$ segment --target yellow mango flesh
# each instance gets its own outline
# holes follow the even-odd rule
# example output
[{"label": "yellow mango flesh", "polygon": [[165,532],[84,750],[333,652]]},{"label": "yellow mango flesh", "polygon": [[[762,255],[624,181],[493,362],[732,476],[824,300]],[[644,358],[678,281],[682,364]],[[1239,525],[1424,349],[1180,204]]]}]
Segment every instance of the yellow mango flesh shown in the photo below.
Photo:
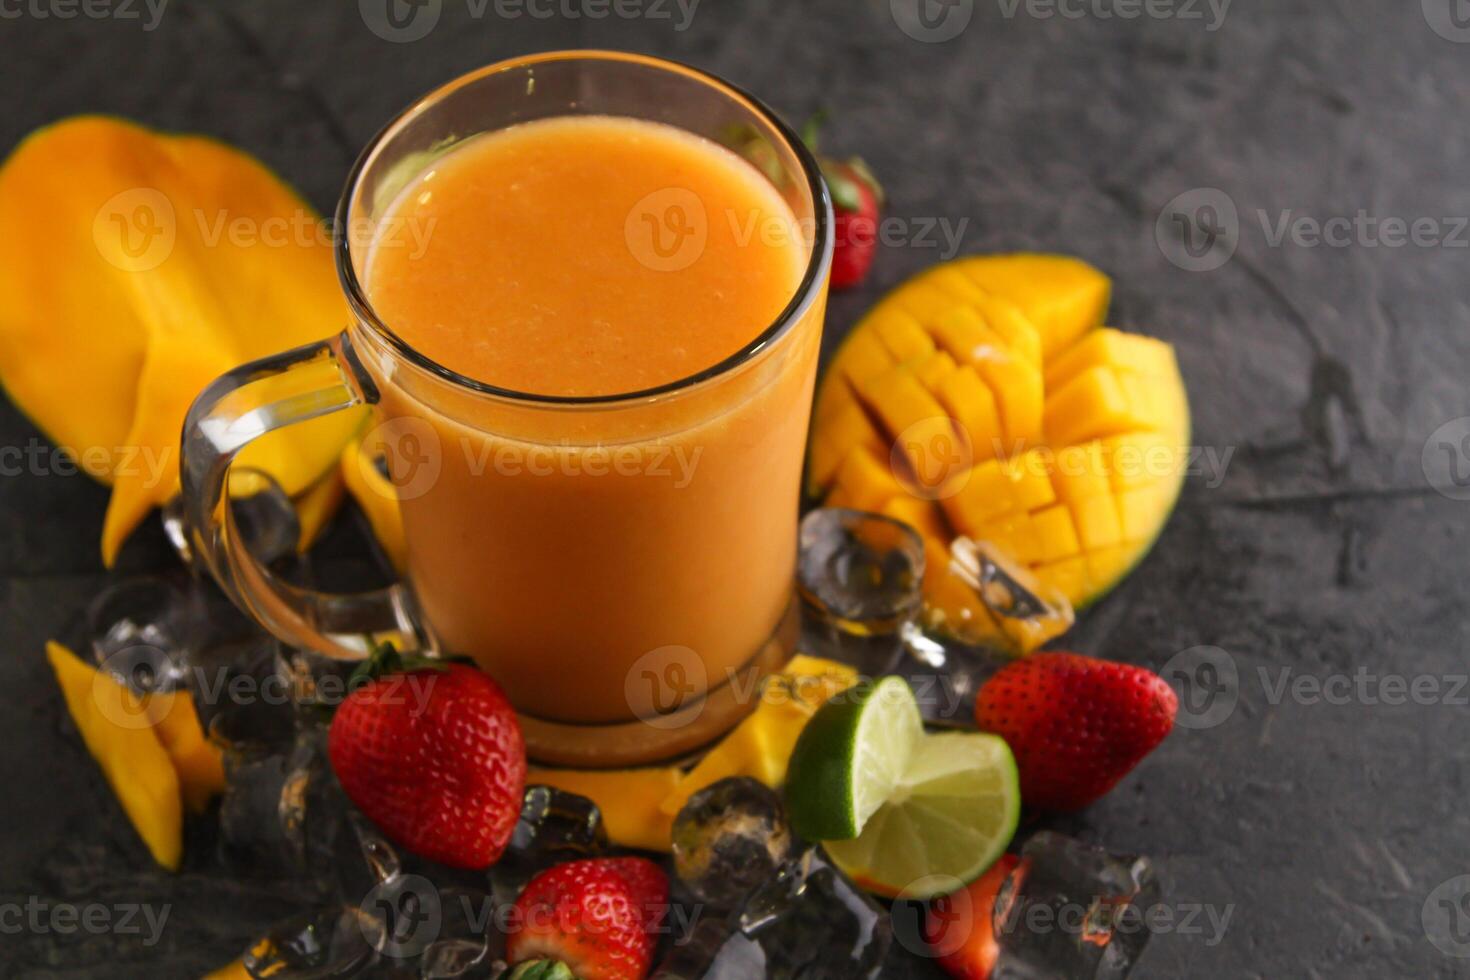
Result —
[{"label": "yellow mango flesh", "polygon": [[[1184,477],[1190,423],[1187,397],[1172,348],[1162,341],[1100,326],[1111,288],[1105,276],[1074,258],[1022,255],[966,258],[922,272],[887,296],[859,323],[834,360],[847,368],[824,376],[818,404],[847,406],[856,398],[862,425],[818,412],[813,429],[809,483],[816,497],[897,517],[920,530],[927,551],[926,602],[928,618],[981,643],[999,629],[972,591],[948,571],[950,541],[958,534],[992,542],[1078,606],[1086,606],[1115,585],[1146,553],[1174,506]],[[924,461],[903,436],[904,427],[929,431],[950,422],[969,455],[938,484],[918,468]],[[914,325],[927,332],[937,353],[911,333]]]},{"label": "yellow mango flesh", "polygon": [[182,857],[182,811],[179,781],[169,756],[148,716],[149,706],[112,677],[91,667],[62,645],[48,642],[47,653],[69,712],[93,758],[97,761],[123,808],[158,865],[177,871]]},{"label": "yellow mango flesh", "polygon": [[149,694],[146,699],[146,710],[158,739],[167,753],[178,777],[183,800],[189,811],[195,814],[203,813],[211,799],[224,791],[225,777],[221,749],[206,738],[191,696],[186,691]]},{"label": "yellow mango flesh", "polygon": [[[245,362],[334,334],[349,317],[334,271],[331,244],[316,217],[294,192],[250,156],[204,137],[160,134],[118,119],[83,115],[48,126],[25,139],[0,168],[0,382],[14,402],[55,442],[71,451],[89,474],[113,486],[103,532],[102,555],[109,565],[132,528],[152,509],[177,493],[179,440],[185,413],[198,392],[217,376]],[[347,411],[269,435],[244,451],[240,463],[269,471],[292,496],[311,488],[332,466],[361,415]]]},{"label": "yellow mango flesh", "polygon": [[399,505],[393,485],[376,467],[371,456],[364,453],[360,434],[353,437],[342,451],[339,466],[342,481],[367,518],[375,538],[396,570],[402,574],[407,568],[407,547]]},{"label": "yellow mango flesh", "polygon": [[780,673],[767,678],[762,687],[759,706],[699,762],[661,803],[662,812],[673,818],[693,794],[717,781],[734,776],[749,776],[775,789],[784,783],[788,761],[803,727],[827,699],[854,685],[858,679],[857,671],[843,663],[797,654]]},{"label": "yellow mango flesh", "polygon": [[666,813],[660,804],[675,792],[683,778],[683,772],[676,768],[662,768],[606,771],[586,771],[559,769],[539,769],[532,767],[527,774],[527,785],[548,785],[589,798],[599,805],[610,841],[616,845],[667,853],[671,848],[671,833],[674,814]]}]

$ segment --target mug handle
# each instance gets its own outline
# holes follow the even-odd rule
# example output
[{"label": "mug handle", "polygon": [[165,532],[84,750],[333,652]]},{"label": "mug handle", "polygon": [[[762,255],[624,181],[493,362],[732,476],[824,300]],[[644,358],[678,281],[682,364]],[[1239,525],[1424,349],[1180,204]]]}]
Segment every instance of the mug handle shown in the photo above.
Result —
[{"label": "mug handle", "polygon": [[331,338],[242,365],[211,382],[192,403],[183,426],[180,467],[184,515],[194,552],[233,602],[284,643],[337,658],[360,659],[369,653],[367,634],[396,631],[423,647],[425,638],[409,592],[401,585],[359,594],[324,594],[283,581],[251,555],[228,504],[227,489],[231,464],[247,445],[269,432],[359,405],[377,403],[380,393],[343,332]]}]

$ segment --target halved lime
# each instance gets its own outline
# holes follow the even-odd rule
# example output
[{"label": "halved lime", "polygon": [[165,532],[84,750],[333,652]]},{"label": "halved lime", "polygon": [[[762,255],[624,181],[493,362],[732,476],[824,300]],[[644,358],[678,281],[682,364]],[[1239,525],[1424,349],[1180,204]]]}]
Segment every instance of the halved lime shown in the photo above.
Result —
[{"label": "halved lime", "polygon": [[921,899],[960,888],[977,878],[1005,851],[1017,827],[1021,804],[1016,761],[1001,737],[983,733],[948,733],[926,736],[910,687],[900,678],[886,678],[867,691],[827,703],[807,724],[793,753],[787,779],[787,806],[793,829],[809,840],[820,840],[832,861],[864,888],[883,895]]},{"label": "halved lime", "polygon": [[793,830],[810,841],[855,839],[871,816],[892,796],[917,745],[924,740],[922,718],[907,681],[894,676],[838,694],[821,707],[804,727],[788,764],[786,796],[787,808]]}]

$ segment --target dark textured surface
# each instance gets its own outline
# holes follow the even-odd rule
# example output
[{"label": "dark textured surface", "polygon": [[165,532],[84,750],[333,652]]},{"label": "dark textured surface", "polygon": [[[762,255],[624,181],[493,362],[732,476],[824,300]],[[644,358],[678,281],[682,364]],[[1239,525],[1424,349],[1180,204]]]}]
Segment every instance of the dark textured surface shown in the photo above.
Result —
[{"label": "dark textured surface", "polygon": [[[1420,460],[1431,432],[1470,411],[1470,264],[1462,247],[1273,244],[1267,229],[1282,213],[1440,219],[1470,214],[1470,46],[1436,34],[1417,1],[1238,0],[1216,31],[1204,20],[1104,17],[1112,3],[1063,4],[1083,17],[1035,17],[1003,0],[976,0],[968,30],[946,43],[919,43],[896,28],[887,0],[703,0],[685,31],[673,20],[497,18],[496,7],[445,0],[440,24],[422,41],[392,45],[372,35],[352,2],[172,2],[152,32],[138,20],[37,17],[57,7],[33,2],[0,20],[0,148],[63,114],[98,110],[217,135],[257,153],[323,209],[331,205],[354,150],[405,100],[455,74],[511,53],[570,46],[631,48],[674,56],[727,75],[799,119],[821,103],[833,109],[829,146],[863,153],[885,181],[895,216],[965,220],[965,250],[1040,248],[1076,253],[1102,265],[1118,282],[1113,321],[1175,342],[1192,395],[1197,443],[1230,465],[1191,480],[1173,523],[1142,570],[1085,618],[1072,642],[1079,650],[1156,667],[1200,644],[1227,650],[1240,672],[1238,705],[1219,726],[1178,732],[1121,788],[1061,829],[1155,857],[1177,916],[1197,904],[1231,918],[1219,938],[1207,918],[1154,940],[1139,977],[1430,977],[1470,973],[1428,941],[1420,912],[1438,884],[1469,871],[1464,697],[1396,706],[1354,687],[1340,705],[1274,692],[1281,676],[1463,677],[1469,628],[1460,608],[1469,565],[1467,506],[1430,490]],[[106,491],[78,476],[0,479],[0,686],[9,707],[0,714],[0,901],[147,902],[172,906],[160,944],[145,949],[137,936],[9,932],[0,939],[0,974],[186,976],[220,965],[291,902],[267,883],[229,883],[196,863],[176,878],[154,872],[68,722],[40,652],[104,583],[96,550]],[[1168,262],[1154,231],[1165,202],[1201,186],[1225,190],[1240,213],[1240,251],[1222,269],[1192,274]],[[936,248],[887,248],[868,287],[831,303],[829,345],[880,290],[937,258]],[[166,566],[172,560],[153,521],[127,546],[124,571]],[[23,446],[39,434],[8,405],[0,407],[0,445]],[[896,959],[889,976],[938,976],[931,966]],[[1429,450],[1467,464],[1456,437]]]}]

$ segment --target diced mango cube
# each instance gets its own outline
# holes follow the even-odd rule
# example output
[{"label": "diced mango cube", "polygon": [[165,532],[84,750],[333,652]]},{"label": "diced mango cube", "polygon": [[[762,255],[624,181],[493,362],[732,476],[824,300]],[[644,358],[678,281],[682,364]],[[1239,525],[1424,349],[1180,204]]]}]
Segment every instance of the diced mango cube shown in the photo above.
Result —
[{"label": "diced mango cube", "polygon": [[1079,555],[1057,561],[1040,565],[1035,569],[1035,573],[1040,580],[1061,592],[1074,606],[1082,603],[1090,593],[1092,588],[1086,557]]},{"label": "diced mango cube", "polygon": [[1077,531],[1070,512],[1065,504],[1058,504],[1038,511],[1031,515],[1039,551],[1038,560],[1042,562],[1053,562],[1078,555],[1081,550]]},{"label": "diced mango cube", "polygon": [[835,477],[838,467],[854,447],[863,446],[879,456],[885,452],[887,444],[855,397],[837,410],[835,414],[818,427],[812,438],[808,463],[809,491],[815,494],[828,487]]},{"label": "diced mango cube", "polygon": [[1107,438],[1100,443],[1107,461],[1111,484],[1118,491],[1151,485],[1160,482],[1175,482],[1181,477],[1186,461],[1186,454],[1170,437],[1158,432],[1140,431]]},{"label": "diced mango cube", "polygon": [[952,356],[944,351],[933,351],[913,364],[914,374],[931,393],[936,393],[946,378],[957,370],[957,365]]},{"label": "diced mango cube", "polygon": [[912,527],[923,537],[943,541],[948,539],[949,533],[937,508],[929,501],[906,495],[891,498],[883,507],[880,513],[905,523]]},{"label": "diced mango cube", "polygon": [[1095,438],[1138,429],[1143,427],[1117,373],[1108,366],[1098,366],[1082,371],[1047,400],[1044,424],[1047,440],[1051,445],[1069,445]]},{"label": "diced mango cube", "polygon": [[987,361],[976,364],[977,370],[996,397],[1004,430],[1012,453],[1028,444],[1040,441],[1043,435],[1046,404],[1042,377],[1040,369],[1017,358],[1007,362]]},{"label": "diced mango cube", "polygon": [[1107,458],[1099,441],[1091,441],[1080,445],[1064,447],[1057,453],[1052,477],[1059,499],[1072,502],[1110,494],[1111,486],[1108,473]]},{"label": "diced mango cube", "polygon": [[985,294],[976,302],[976,307],[983,316],[990,329],[1004,341],[1013,355],[1039,369],[1042,364],[1042,345],[1040,336],[1035,327],[1015,303],[997,295]]},{"label": "diced mango cube", "polygon": [[857,331],[845,341],[835,358],[830,369],[846,379],[853,385],[857,385],[893,367],[896,362],[875,332]]},{"label": "diced mango cube", "polygon": [[1045,379],[1048,390],[1057,390],[1083,370],[1103,365],[1147,376],[1173,378],[1177,373],[1177,365],[1171,346],[1156,339],[1111,328],[1101,328],[1086,335],[1076,344],[1058,355],[1046,368]]},{"label": "diced mango cube", "polygon": [[1111,292],[1111,283],[1105,275],[1083,261],[1066,256],[1031,253],[979,256],[956,264],[970,280],[987,292],[1007,298],[1018,306],[1039,331],[1045,358],[1064,349],[1085,332],[1101,324],[1106,314]]},{"label": "diced mango cube", "polygon": [[1013,513],[1001,517],[987,524],[979,534],[971,536],[979,540],[988,541],[997,546],[1014,561],[1021,564],[1030,564],[1040,560],[1042,550],[1035,526],[1030,516],[1024,513]]},{"label": "diced mango cube", "polygon": [[[897,440],[915,473],[924,473],[933,469],[933,462],[928,453],[946,450],[954,452],[953,431],[948,414],[912,371],[900,365],[857,385],[859,396],[871,411],[879,417],[888,433]],[[941,437],[946,430],[951,433],[951,440],[947,447],[933,445],[936,438]]]},{"label": "diced mango cube", "polygon": [[915,318],[896,307],[884,304],[866,318],[896,362],[902,363],[919,360],[935,351],[935,343]]},{"label": "diced mango cube", "polygon": [[879,456],[866,447],[860,446],[849,453],[839,468],[836,477],[836,486],[845,491],[846,506],[863,511],[878,512],[891,498],[904,494],[904,489],[891,470],[889,458]]},{"label": "diced mango cube", "polygon": [[951,524],[963,533],[973,536],[978,534],[991,520],[1014,510],[1016,506],[1011,493],[1011,480],[1003,470],[999,461],[991,460],[974,467],[958,491],[941,498],[941,504]]},{"label": "diced mango cube", "polygon": [[960,368],[943,379],[937,391],[938,399],[952,417],[961,435],[967,439],[973,461],[979,463],[996,457],[1003,447],[1004,435],[994,395],[980,378],[974,367],[968,365]]},{"label": "diced mango cube", "polygon": [[1123,540],[1118,508],[1111,494],[1105,490],[1102,494],[1083,498],[1070,503],[1079,540],[1084,550],[1093,551],[1116,545]]},{"label": "diced mango cube", "polygon": [[1013,358],[1003,338],[990,329],[983,316],[970,306],[954,306],[946,310],[928,324],[936,342],[963,364],[978,364],[985,361],[998,361],[1003,364],[1009,364]]},{"label": "diced mango cube", "polygon": [[1119,545],[1086,554],[1090,578],[1100,587],[1107,583],[1114,583],[1124,575],[1135,562],[1140,554],[1135,545]]},{"label": "diced mango cube", "polygon": [[1116,497],[1123,542],[1132,543],[1150,540],[1156,535],[1169,511],[1169,498],[1174,488],[1169,484],[1160,482],[1137,487],[1122,492]]},{"label": "diced mango cube", "polygon": [[1034,511],[1052,504],[1057,499],[1051,477],[1052,462],[1044,449],[1033,449],[1000,461],[1001,469],[1010,484],[1011,499],[1015,502],[1016,508],[1022,511]]}]

